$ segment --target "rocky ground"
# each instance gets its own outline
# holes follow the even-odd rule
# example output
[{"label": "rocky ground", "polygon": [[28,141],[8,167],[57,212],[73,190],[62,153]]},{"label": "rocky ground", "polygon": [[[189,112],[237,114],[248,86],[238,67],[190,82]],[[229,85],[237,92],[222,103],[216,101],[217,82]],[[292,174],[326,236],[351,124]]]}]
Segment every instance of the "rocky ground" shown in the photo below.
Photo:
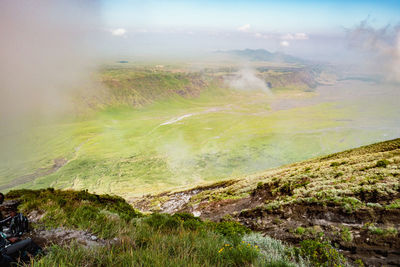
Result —
[{"label": "rocky ground", "polygon": [[[98,246],[104,246],[118,240],[104,240],[91,233],[87,231],[78,230],[74,229],[69,229],[64,227],[50,228],[45,228],[43,224],[39,221],[43,215],[39,213],[35,210],[28,214],[27,215],[30,225],[30,230],[21,237],[21,239],[32,238],[33,241],[40,246],[45,249],[52,245],[65,245],[74,242],[87,247]],[[6,217],[11,211],[18,212],[18,208],[19,202],[14,200],[10,200],[3,203],[1,207],[1,211]]]}]

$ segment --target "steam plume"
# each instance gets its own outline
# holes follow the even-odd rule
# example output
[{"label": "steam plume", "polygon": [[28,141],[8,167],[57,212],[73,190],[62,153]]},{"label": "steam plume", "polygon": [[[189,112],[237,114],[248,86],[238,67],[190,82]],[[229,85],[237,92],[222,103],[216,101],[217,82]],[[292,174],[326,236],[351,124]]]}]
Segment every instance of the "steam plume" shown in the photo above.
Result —
[{"label": "steam plume", "polygon": [[255,71],[249,68],[244,68],[239,71],[235,76],[226,78],[226,80],[225,80],[230,87],[240,90],[245,91],[261,90],[266,93],[270,95],[270,91],[268,87],[265,82],[261,79],[257,77]]}]

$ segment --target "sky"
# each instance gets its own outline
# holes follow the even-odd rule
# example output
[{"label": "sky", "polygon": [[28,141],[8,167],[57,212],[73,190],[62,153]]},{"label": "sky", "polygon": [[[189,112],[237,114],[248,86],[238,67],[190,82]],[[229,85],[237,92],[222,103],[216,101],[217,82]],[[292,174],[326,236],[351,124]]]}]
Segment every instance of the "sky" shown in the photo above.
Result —
[{"label": "sky", "polygon": [[370,16],[375,25],[384,25],[398,22],[400,11],[400,1],[343,1],[339,0],[331,1],[284,1],[259,1],[249,0],[227,1],[210,0],[196,1],[191,0],[153,1],[139,1],[117,0],[117,1],[103,1],[103,12],[107,25],[114,27],[122,27],[151,30],[171,28],[180,29],[207,29],[234,30],[243,25],[249,24],[254,30],[265,31],[310,31],[315,32],[342,27],[349,27]]},{"label": "sky", "polygon": [[346,46],[343,40],[348,30],[358,26],[363,21],[367,21],[370,26],[376,28],[382,28],[388,25],[398,25],[400,21],[400,1],[344,1],[340,0],[332,1],[317,1],[313,0],[303,1],[267,1],[245,0],[232,1],[220,0],[191,0],[153,1],[103,0],[101,6],[101,12],[105,31],[109,32],[113,39],[109,39],[109,50],[113,50],[115,55],[141,55],[150,54],[163,55],[190,54],[194,52],[203,52],[221,50],[252,48],[290,53],[312,59],[324,57],[328,60],[334,59],[339,52]]}]

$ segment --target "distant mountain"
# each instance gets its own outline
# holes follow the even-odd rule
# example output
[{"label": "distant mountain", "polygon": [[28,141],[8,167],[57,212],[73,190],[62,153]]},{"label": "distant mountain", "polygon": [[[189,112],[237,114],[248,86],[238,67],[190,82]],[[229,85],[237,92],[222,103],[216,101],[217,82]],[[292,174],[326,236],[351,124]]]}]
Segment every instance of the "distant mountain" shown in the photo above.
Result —
[{"label": "distant mountain", "polygon": [[246,49],[242,50],[236,50],[222,51],[218,51],[218,53],[223,53],[241,57],[253,61],[263,61],[276,62],[297,63],[302,64],[306,63],[306,61],[300,58],[299,58],[289,55],[283,53],[277,52],[272,53],[267,50],[263,49]]}]

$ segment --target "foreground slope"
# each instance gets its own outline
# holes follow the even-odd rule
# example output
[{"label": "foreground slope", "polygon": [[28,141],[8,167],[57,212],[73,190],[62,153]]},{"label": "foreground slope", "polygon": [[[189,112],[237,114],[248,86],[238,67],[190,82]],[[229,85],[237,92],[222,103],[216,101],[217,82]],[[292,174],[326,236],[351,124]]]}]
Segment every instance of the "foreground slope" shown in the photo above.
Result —
[{"label": "foreground slope", "polygon": [[[86,191],[62,191],[49,188],[40,190],[22,190],[10,191],[6,196],[6,203],[0,208],[3,213],[18,209],[30,218],[32,230],[21,238],[29,237],[44,248],[44,255],[37,256],[27,264],[21,263],[17,266],[161,266],[291,266],[324,266],[329,263],[347,267],[347,261],[338,251],[326,242],[313,241],[304,243],[298,248],[288,246],[278,240],[253,232],[236,222],[229,220],[218,222],[203,221],[187,213],[178,213],[173,215],[161,214],[140,214],[121,198],[115,196],[90,194]],[[310,249],[313,245],[320,247],[319,252],[309,259]]]},{"label": "foreground slope", "polygon": [[167,212],[187,211],[205,218],[216,220],[226,217],[233,217],[238,221],[254,229],[265,232],[279,239],[295,243],[305,239],[326,236],[342,249],[353,259],[361,259],[367,264],[372,266],[376,265],[397,266],[400,262],[400,238],[398,233],[400,225],[400,138],[298,163],[288,165],[245,178],[226,181],[180,192],[168,192],[136,201],[134,205],[143,210]]}]

